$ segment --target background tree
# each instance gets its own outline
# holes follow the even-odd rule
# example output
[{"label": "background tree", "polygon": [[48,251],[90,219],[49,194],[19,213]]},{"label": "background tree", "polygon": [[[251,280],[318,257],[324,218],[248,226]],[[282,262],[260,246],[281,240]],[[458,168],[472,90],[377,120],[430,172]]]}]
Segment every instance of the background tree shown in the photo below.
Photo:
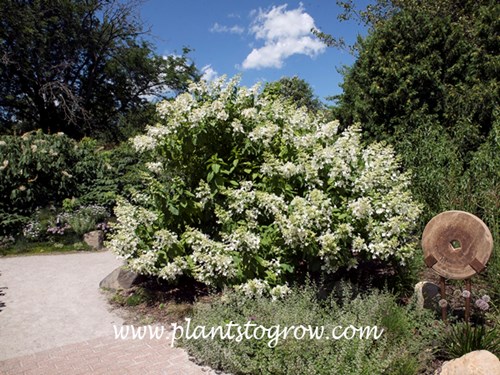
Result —
[{"label": "background tree", "polygon": [[[414,0],[379,0],[369,8],[362,10],[356,9],[350,1],[340,2],[346,11],[341,17],[353,17],[369,26],[369,34],[365,39],[359,38],[355,50],[358,58],[352,67],[345,69],[342,95],[338,96],[338,106],[335,111],[344,126],[357,122],[362,123],[364,140],[390,141],[402,158],[404,167],[413,172],[412,191],[426,206],[422,219],[422,227],[434,215],[445,210],[458,209],[471,212],[482,218],[490,228],[495,239],[500,236],[500,122],[499,114],[500,28],[500,3],[488,0],[475,1],[441,0],[418,1]],[[500,275],[500,257],[496,256],[490,262],[488,274],[496,281]],[[339,46],[337,38],[324,36],[324,40],[335,46]],[[500,296],[500,288],[495,291]]]},{"label": "background tree", "polygon": [[39,128],[48,133],[62,131],[75,138],[90,135],[120,137],[120,126],[132,119],[141,122],[151,111],[151,105],[146,99],[169,92],[180,92],[185,90],[188,80],[195,80],[199,78],[198,70],[188,57],[189,49],[184,49],[181,56],[170,56],[166,58],[154,54],[151,44],[140,38],[146,33],[135,13],[137,3],[108,0],[16,0],[0,0],[0,112],[1,130],[4,134]]},{"label": "background tree", "polygon": [[481,215],[485,213],[484,203],[470,207],[470,197],[464,196],[463,191],[472,191],[476,194],[487,194],[476,186],[468,186],[463,176],[469,169],[490,171],[488,192],[496,194],[496,208],[498,213],[499,175],[486,166],[472,166],[472,163],[493,163],[495,161],[477,157],[476,152],[487,142],[491,143],[490,148],[499,147],[494,128],[499,121],[497,112],[499,97],[498,72],[500,68],[499,51],[499,35],[500,5],[493,1],[458,1],[454,0],[421,2],[412,0],[388,1],[382,0],[364,10],[356,10],[350,2],[342,2],[345,10],[344,18],[353,16],[370,26],[369,36],[358,41],[356,63],[345,71],[343,94],[339,96],[338,116],[345,126],[354,122],[363,123],[365,140],[384,140],[392,143],[403,158],[404,166],[414,171],[413,190],[429,207],[423,220],[442,210],[456,208],[468,209]]},{"label": "background tree", "polygon": [[277,81],[266,83],[263,90],[263,94],[272,98],[275,99],[279,97],[290,101],[299,107],[305,106],[310,110],[316,111],[322,108],[322,103],[314,94],[313,90],[309,83],[302,79],[296,76],[292,77],[283,77]]}]

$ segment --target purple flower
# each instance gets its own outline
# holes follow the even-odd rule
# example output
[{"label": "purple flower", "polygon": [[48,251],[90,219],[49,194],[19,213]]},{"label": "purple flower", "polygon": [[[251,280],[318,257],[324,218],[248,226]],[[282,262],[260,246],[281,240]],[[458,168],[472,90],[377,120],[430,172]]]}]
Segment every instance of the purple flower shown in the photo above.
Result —
[{"label": "purple flower", "polygon": [[107,222],[102,222],[97,224],[97,229],[101,230],[107,233],[107,231],[108,233],[111,229]]},{"label": "purple flower", "polygon": [[475,301],[476,308],[477,306],[480,310],[485,311],[489,309],[489,304],[487,302],[482,299],[479,299]]},{"label": "purple flower", "polygon": [[489,304],[487,302],[483,302],[485,303],[481,304],[480,309],[483,311],[487,311],[489,308]]},{"label": "purple flower", "polygon": [[489,303],[490,301],[490,296],[485,294],[485,296],[484,294],[481,298],[484,302]]},{"label": "purple flower", "polygon": [[465,289],[462,293],[463,298],[470,298],[471,295],[470,291],[466,290]]},{"label": "purple flower", "polygon": [[64,224],[63,226],[57,225],[55,227],[51,227],[47,228],[47,233],[54,234],[64,235],[65,230],[70,228],[69,224]]}]

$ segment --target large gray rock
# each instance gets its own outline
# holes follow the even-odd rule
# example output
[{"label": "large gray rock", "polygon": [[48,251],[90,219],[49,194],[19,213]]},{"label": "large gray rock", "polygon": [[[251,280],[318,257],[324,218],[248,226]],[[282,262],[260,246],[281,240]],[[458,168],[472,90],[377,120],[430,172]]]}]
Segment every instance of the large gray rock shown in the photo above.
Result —
[{"label": "large gray rock", "polygon": [[133,272],[122,267],[118,267],[101,281],[99,285],[101,289],[102,288],[113,290],[115,291],[121,289],[128,289],[135,285],[143,280],[143,277]]},{"label": "large gray rock", "polygon": [[488,351],[484,350],[471,352],[457,359],[445,362],[441,369],[435,372],[436,375],[500,375],[500,360],[495,355]]},{"label": "large gray rock", "polygon": [[436,297],[440,295],[440,287],[432,282],[423,281],[416,284],[414,289],[417,300],[418,307],[427,309],[436,310],[437,308]]},{"label": "large gray rock", "polygon": [[92,231],[88,233],[84,234],[84,242],[91,247],[96,250],[101,250],[104,246],[103,247],[104,238],[104,234],[102,230],[95,230],[97,231]]}]

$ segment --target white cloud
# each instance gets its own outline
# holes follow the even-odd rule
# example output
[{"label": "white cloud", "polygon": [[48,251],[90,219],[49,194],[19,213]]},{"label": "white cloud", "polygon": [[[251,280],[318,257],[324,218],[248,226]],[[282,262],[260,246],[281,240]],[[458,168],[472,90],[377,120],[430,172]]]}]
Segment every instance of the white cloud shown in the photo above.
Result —
[{"label": "white cloud", "polygon": [[218,75],[217,71],[214,70],[210,64],[208,65],[206,65],[201,69],[202,73],[202,79],[206,81],[211,81],[217,78],[219,76]]},{"label": "white cloud", "polygon": [[278,7],[274,6],[267,12],[260,9],[251,13],[254,18],[250,28],[250,32],[255,35],[256,40],[264,40],[264,45],[259,48],[254,48],[242,63],[243,69],[256,69],[272,67],[277,68],[281,68],[285,59],[294,54],[303,54],[311,57],[315,57],[326,49],[326,45],[316,38],[311,33],[311,29],[315,27],[314,20],[304,9],[301,3],[298,9],[287,10],[287,3]]},{"label": "white cloud", "polygon": [[238,34],[242,34],[245,30],[244,28],[238,25],[231,26],[231,27],[223,25],[220,24],[216,22],[210,29],[209,31],[215,33],[227,33]]}]

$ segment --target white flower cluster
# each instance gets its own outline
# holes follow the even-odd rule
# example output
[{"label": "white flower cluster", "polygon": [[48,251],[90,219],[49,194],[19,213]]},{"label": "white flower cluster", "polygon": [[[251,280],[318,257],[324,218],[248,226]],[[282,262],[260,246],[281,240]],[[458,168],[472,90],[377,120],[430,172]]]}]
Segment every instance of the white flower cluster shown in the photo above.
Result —
[{"label": "white flower cluster", "polygon": [[[112,237],[107,243],[107,247],[117,255],[127,260],[129,269],[142,274],[155,275],[157,272],[157,266],[158,254],[155,249],[144,246],[144,240],[137,232],[143,227],[151,227],[158,217],[157,214],[142,207],[137,205],[133,205],[123,199],[119,199],[115,208],[115,214],[117,218],[117,223],[113,225],[114,231]],[[159,238],[164,234],[160,234]]]},{"label": "white flower cluster", "polygon": [[235,286],[235,290],[243,296],[247,298],[251,298],[265,296],[270,296],[274,300],[278,300],[283,298],[289,294],[292,290],[286,284],[282,285],[278,285],[271,288],[266,280],[257,279],[249,280],[245,283]]},{"label": "white flower cluster", "polygon": [[156,231],[153,237],[152,245],[151,246],[153,251],[157,252],[160,251],[168,251],[174,244],[178,244],[178,238],[176,234],[166,229],[161,229]]},{"label": "white flower cluster", "polygon": [[161,278],[168,281],[175,281],[180,276],[184,274],[184,271],[189,269],[188,263],[183,257],[178,256],[173,259],[173,261],[168,263],[163,267],[159,270],[158,275]]},{"label": "white flower cluster", "polygon": [[197,198],[201,208],[204,208],[207,203],[212,200],[212,193],[209,185],[206,181],[202,180],[201,180],[198,187],[195,192],[195,197]]},{"label": "white flower cluster", "polygon": [[164,171],[162,162],[148,162],[147,164],[146,162],[146,167],[152,172],[159,175],[160,174]]},{"label": "white flower cluster", "polygon": [[157,272],[157,268],[156,266],[158,258],[158,254],[153,251],[148,251],[144,250],[139,256],[128,260],[128,268],[133,271],[140,274],[149,275],[155,275]]},{"label": "white flower cluster", "polygon": [[249,280],[245,283],[235,286],[235,290],[241,293],[247,297],[252,297],[261,296],[265,294],[269,289],[269,285],[267,281],[258,279]]},{"label": "white flower cluster", "polygon": [[283,298],[290,293],[291,289],[286,285],[278,285],[271,289],[270,292],[269,292],[273,300],[281,299]]},{"label": "white flower cluster", "polygon": [[189,256],[190,260],[194,265],[192,269],[192,274],[196,280],[209,285],[213,285],[217,284],[219,280],[231,279],[235,276],[236,270],[234,266],[234,259],[229,253],[227,248],[220,242],[212,240],[207,235],[196,229],[192,228],[188,228],[183,236],[185,241],[191,248],[192,252]]},{"label": "white flower cluster", "polygon": [[223,233],[222,236],[227,249],[231,251],[247,252],[252,253],[258,253],[260,246],[260,239],[259,235],[252,232],[244,229],[243,227],[240,227],[231,233]]},{"label": "white flower cluster", "polygon": [[[409,192],[409,175],[399,172],[399,164],[392,149],[380,144],[364,146],[361,141],[361,127],[357,124],[338,134],[338,121],[328,122],[302,108],[298,109],[289,104],[258,94],[258,85],[250,89],[239,87],[238,78],[228,81],[223,77],[214,81],[192,84],[187,92],[173,100],[160,102],[156,108],[162,123],[147,127],[146,134],[134,138],[132,142],[139,153],[152,151],[157,159],[147,164],[153,178],[163,170],[176,171],[172,155],[185,156],[184,142],[191,142],[189,150],[198,151],[197,143],[210,130],[232,144],[220,146],[232,147],[231,156],[218,153],[214,156],[239,172],[230,184],[221,185],[201,178],[190,193],[196,208],[214,218],[211,228],[188,226],[183,233],[177,232],[180,226],[162,229],[154,227],[155,220],[170,214],[157,207],[157,214],[141,206],[141,202],[148,202],[148,208],[154,200],[145,198],[132,204],[121,199],[116,210],[118,221],[110,246],[116,253],[126,258],[133,269],[171,280],[185,273],[208,285],[238,284],[237,289],[247,296],[270,295],[277,299],[287,293],[285,269],[293,269],[294,264],[287,264],[306,254],[322,261],[324,272],[334,272],[341,266],[356,267],[359,259],[395,259],[403,265],[415,250],[412,234],[421,209]],[[198,170],[205,170],[210,164],[208,158],[200,161]],[[177,170],[181,179],[186,179],[182,165]],[[185,163],[199,160],[193,157]]]}]

